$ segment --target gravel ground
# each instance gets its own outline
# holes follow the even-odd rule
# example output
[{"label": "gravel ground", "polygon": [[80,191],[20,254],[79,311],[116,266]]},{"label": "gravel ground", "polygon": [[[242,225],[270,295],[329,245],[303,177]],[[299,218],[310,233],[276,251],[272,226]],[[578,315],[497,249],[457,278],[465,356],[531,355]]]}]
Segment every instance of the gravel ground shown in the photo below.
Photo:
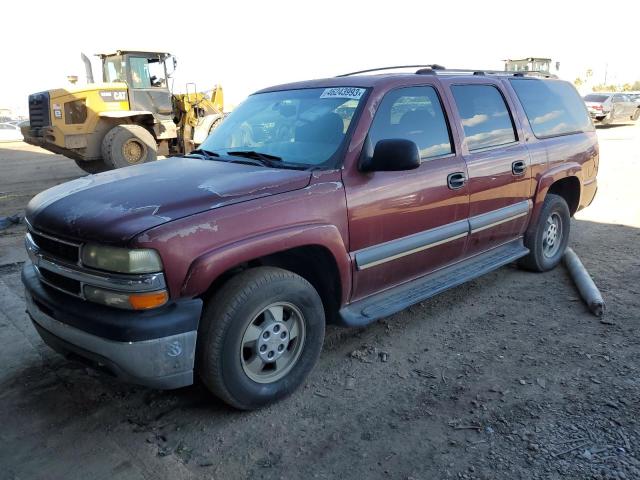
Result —
[{"label": "gravel ground", "polygon": [[[126,385],[58,356],[44,346],[25,316],[19,275],[22,231],[18,225],[0,233],[0,410],[0,479],[35,479],[270,478],[469,479],[640,479],[640,387],[638,319],[640,310],[640,212],[636,179],[640,174],[640,125],[599,129],[602,159],[597,200],[572,222],[572,244],[607,300],[607,315],[602,321],[588,313],[563,267],[544,274],[526,273],[511,265],[361,330],[329,329],[322,358],[304,388],[285,401],[257,412],[241,413],[229,409],[198,385],[167,393]],[[0,145],[0,217],[21,210],[30,196],[46,187],[83,174],[72,161],[19,144]]]}]

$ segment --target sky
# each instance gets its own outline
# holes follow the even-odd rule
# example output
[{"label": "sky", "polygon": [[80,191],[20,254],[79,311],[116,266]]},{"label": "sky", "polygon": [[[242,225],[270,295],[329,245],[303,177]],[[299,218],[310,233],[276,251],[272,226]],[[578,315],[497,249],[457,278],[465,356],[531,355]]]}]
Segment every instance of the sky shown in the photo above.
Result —
[{"label": "sky", "polygon": [[[499,69],[506,58],[547,57],[560,62],[560,77],[572,81],[591,68],[595,84],[603,82],[606,69],[607,83],[622,83],[640,80],[639,30],[640,0],[620,0],[610,12],[599,2],[564,0],[512,1],[488,0],[434,2],[397,0],[384,2],[352,0],[244,1],[240,0],[148,2],[114,0],[96,3],[72,0],[4,1],[0,23],[2,69],[0,77],[0,108],[11,108],[25,114],[29,93],[67,86],[67,75],[77,75],[84,81],[84,68],[79,55],[122,49],[158,50],[173,53],[179,61],[174,78],[174,91],[184,91],[187,82],[195,82],[200,91],[211,89],[216,83],[223,86],[227,107],[235,106],[254,91],[270,85],[305,79],[327,77],[356,70],[390,65],[438,63],[447,67]],[[100,79],[98,59],[94,63],[94,76]]]}]

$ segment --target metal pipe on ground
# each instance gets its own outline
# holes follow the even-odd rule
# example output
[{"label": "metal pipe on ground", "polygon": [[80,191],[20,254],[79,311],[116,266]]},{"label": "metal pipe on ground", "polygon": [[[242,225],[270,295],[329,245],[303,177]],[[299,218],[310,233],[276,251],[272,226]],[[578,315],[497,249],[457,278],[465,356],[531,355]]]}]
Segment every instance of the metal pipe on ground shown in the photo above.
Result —
[{"label": "metal pipe on ground", "polygon": [[599,317],[603,316],[605,312],[605,303],[599,290],[586,269],[575,252],[571,248],[567,248],[563,257],[564,263],[567,268],[583,299],[592,313]]}]

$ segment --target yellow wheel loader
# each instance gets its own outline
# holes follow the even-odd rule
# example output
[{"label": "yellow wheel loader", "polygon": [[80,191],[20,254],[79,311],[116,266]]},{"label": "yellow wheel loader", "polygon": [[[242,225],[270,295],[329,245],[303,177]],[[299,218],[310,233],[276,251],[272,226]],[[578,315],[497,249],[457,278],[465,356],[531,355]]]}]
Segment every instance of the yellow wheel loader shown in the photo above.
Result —
[{"label": "yellow wheel loader", "polygon": [[223,119],[223,95],[221,86],[215,87],[210,94],[195,91],[195,85],[187,84],[187,94],[173,94],[169,88],[169,80],[176,66],[176,58],[169,53],[119,50],[114,53],[101,54],[103,83],[94,83],[89,59],[82,55],[87,72],[87,85],[36,93],[29,96],[29,125],[21,128],[26,142],[74,159],[79,167],[90,173],[153,161],[160,155],[185,154],[196,148]]}]

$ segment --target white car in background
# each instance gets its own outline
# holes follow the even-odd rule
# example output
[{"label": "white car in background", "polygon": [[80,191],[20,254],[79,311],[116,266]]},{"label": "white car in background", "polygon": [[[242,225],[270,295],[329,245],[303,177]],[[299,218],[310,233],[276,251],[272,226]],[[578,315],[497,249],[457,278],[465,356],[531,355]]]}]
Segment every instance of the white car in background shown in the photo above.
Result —
[{"label": "white car in background", "polygon": [[640,119],[640,106],[633,101],[628,95],[618,92],[599,92],[586,95],[583,98],[592,119],[596,124],[607,125],[613,123],[634,121]]},{"label": "white car in background", "polygon": [[23,139],[20,128],[18,125],[10,123],[0,123],[0,142],[7,142],[22,141]]}]

